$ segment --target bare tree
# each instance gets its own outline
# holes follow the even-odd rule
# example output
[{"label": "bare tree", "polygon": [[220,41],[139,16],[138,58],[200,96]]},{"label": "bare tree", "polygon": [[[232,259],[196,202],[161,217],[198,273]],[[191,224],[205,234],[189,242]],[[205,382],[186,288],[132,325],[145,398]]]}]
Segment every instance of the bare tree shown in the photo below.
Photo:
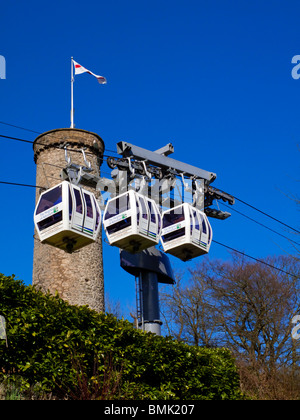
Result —
[{"label": "bare tree", "polygon": [[176,275],[176,285],[170,290],[169,286],[166,290],[161,292],[161,310],[164,320],[165,327],[170,335],[174,336],[178,340],[186,342],[193,345],[211,347],[218,345],[218,323],[211,288],[207,281],[209,265],[203,264],[200,271],[194,273],[188,283],[185,282],[183,273]]},{"label": "bare tree", "polygon": [[[212,264],[211,273],[208,281],[213,291],[219,320],[224,331],[223,344],[232,349],[236,354],[243,355],[245,360],[252,365],[258,363],[268,368],[269,373],[280,365],[286,365],[291,362],[293,347],[291,337],[291,318],[300,311],[300,300],[297,273],[299,273],[299,264],[293,257],[278,257],[268,258],[263,261],[270,265],[265,265],[258,262],[252,263],[239,256],[235,256],[232,262],[216,262]],[[270,266],[277,267],[280,271]]]},{"label": "bare tree", "polygon": [[[255,393],[275,398],[286,393],[287,385],[283,386],[283,382],[294,383],[300,396],[299,370],[300,354],[300,343],[292,339],[291,334],[292,326],[291,322],[294,315],[300,314],[299,260],[290,256],[269,257],[263,260],[264,264],[258,262],[254,263],[239,255],[234,255],[231,262],[205,260],[190,271],[190,282],[185,282],[180,278],[173,292],[163,294],[162,301],[164,315],[170,334],[191,344],[205,346],[224,346],[230,349],[237,358],[245,384],[256,384]],[[280,395],[279,389],[283,389]]]},{"label": "bare tree", "polygon": [[105,298],[105,305],[106,313],[112,314],[114,316],[119,319],[122,317],[122,312],[120,300],[112,300],[110,296],[107,291]]}]

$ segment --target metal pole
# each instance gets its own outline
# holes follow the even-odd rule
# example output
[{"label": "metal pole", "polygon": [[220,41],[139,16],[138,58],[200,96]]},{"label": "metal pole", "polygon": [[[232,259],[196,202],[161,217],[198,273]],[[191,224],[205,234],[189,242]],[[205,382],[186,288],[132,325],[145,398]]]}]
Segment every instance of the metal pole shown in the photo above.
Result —
[{"label": "metal pole", "polygon": [[74,112],[73,95],[73,89],[74,77],[73,73],[74,69],[73,61],[73,57],[71,57],[71,124],[70,128],[74,128]]},{"label": "metal pole", "polygon": [[160,320],[159,296],[158,289],[158,278],[156,273],[148,271],[143,271],[140,276],[141,280],[142,288],[142,308],[143,326],[144,331],[154,333],[161,336],[161,326],[162,322]]}]

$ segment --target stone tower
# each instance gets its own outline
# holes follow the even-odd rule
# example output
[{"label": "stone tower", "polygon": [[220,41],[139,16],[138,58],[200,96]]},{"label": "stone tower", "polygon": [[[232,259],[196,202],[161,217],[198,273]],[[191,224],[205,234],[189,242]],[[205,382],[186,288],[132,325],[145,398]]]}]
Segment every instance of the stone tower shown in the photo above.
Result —
[{"label": "stone tower", "polygon": [[[39,241],[37,233],[35,233],[33,272],[33,284],[38,286],[44,293],[48,290],[53,294],[58,293],[60,297],[73,305],[86,305],[99,312],[104,310],[104,292],[102,246],[102,237],[101,232],[97,241],[71,254],[47,244],[43,244]],[[44,133],[37,137],[33,145],[36,168],[36,185],[47,189],[61,183],[60,174],[62,169],[66,166],[65,155],[63,146],[68,143],[68,154],[74,163],[85,166],[81,149],[85,147],[85,153],[94,170],[94,174],[99,175],[104,148],[104,142],[97,134],[78,129],[65,129],[52,130]],[[36,191],[36,203],[41,192],[39,187]]]}]

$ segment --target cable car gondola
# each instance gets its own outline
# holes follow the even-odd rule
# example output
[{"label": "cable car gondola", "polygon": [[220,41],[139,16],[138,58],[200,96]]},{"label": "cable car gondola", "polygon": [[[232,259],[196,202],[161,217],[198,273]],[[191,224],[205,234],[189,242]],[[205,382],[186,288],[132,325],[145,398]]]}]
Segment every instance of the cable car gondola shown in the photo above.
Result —
[{"label": "cable car gondola", "polygon": [[187,203],[185,203],[168,210],[164,211],[162,215],[162,225],[161,240],[164,251],[173,255],[184,261],[186,261],[209,252],[212,239],[212,230],[207,217],[204,213]]},{"label": "cable car gondola", "polygon": [[155,201],[139,194],[133,190],[128,191],[108,201],[103,216],[103,224],[107,238],[110,244],[118,247],[132,253],[139,252],[156,244],[159,242],[161,227],[161,215]]},{"label": "cable car gondola", "polygon": [[63,181],[62,183],[42,193],[37,203],[34,215],[35,226],[41,242],[46,243],[64,250],[70,253],[87,245],[95,241],[100,230],[101,216],[101,211],[93,193],[72,184],[67,181]]}]

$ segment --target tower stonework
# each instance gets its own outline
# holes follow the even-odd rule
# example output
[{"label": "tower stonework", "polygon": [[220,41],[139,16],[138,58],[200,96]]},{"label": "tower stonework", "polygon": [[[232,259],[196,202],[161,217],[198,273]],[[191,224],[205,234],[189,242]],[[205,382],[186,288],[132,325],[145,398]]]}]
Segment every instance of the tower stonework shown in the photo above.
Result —
[{"label": "tower stonework", "polygon": [[[86,246],[71,254],[47,244],[41,244],[35,231],[33,271],[33,284],[39,287],[44,292],[48,291],[52,294],[58,293],[60,297],[73,305],[86,305],[99,312],[105,311],[102,248],[102,236],[101,231],[96,242]],[[88,160],[94,170],[93,174],[99,175],[104,148],[104,142],[98,135],[84,130],[63,128],[52,130],[44,133],[37,137],[33,145],[36,168],[36,203],[40,195],[41,191],[39,187],[50,188],[62,182],[60,175],[62,169],[66,166],[64,145],[68,144],[68,155],[75,164],[86,166],[81,151],[84,148]],[[93,192],[97,196],[95,190],[87,188]]]}]

